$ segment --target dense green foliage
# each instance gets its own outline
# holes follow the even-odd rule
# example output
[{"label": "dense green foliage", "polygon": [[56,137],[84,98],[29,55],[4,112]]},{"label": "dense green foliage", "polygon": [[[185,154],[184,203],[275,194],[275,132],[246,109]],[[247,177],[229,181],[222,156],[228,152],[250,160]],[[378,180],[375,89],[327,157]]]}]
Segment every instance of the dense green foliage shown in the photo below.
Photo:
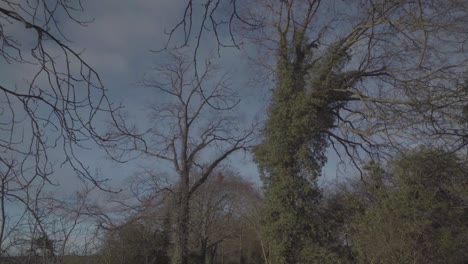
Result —
[{"label": "dense green foliage", "polygon": [[466,206],[467,174],[467,165],[453,154],[426,149],[421,149],[403,155],[394,161],[391,173],[385,177],[382,169],[376,168],[375,163],[370,171],[371,181],[369,192],[373,195],[374,200],[363,214],[356,217],[354,223],[353,246],[356,252],[359,263],[464,263],[468,258],[466,247],[468,243],[468,211]]},{"label": "dense green foliage", "polygon": [[328,133],[334,126],[337,112],[346,101],[348,93],[335,90],[346,90],[349,85],[349,74],[340,72],[348,57],[346,51],[340,50],[339,42],[331,47],[312,64],[308,63],[311,55],[310,50],[292,50],[285,45],[281,45],[277,65],[277,85],[273,92],[272,100],[263,132],[264,140],[254,148],[255,159],[260,169],[265,191],[265,203],[263,217],[265,239],[272,243],[272,263],[309,263],[312,250],[322,256],[328,245],[324,242],[323,229],[328,229],[320,224],[324,222],[317,207],[320,197],[320,191],[316,185],[316,181],[326,161],[325,151],[328,146]]},{"label": "dense green foliage", "polygon": [[[255,158],[262,172],[265,185],[265,205],[263,216],[265,238],[270,242],[273,256],[274,263],[293,263],[297,261],[302,250],[305,246],[310,232],[312,228],[309,223],[309,217],[318,197],[318,191],[312,185],[317,169],[324,160],[323,156],[319,154],[319,159],[311,159],[310,143],[315,142],[312,135],[316,130],[311,128],[315,117],[313,112],[308,111],[307,92],[305,88],[305,73],[295,71],[290,63],[285,61],[278,66],[278,85],[273,94],[273,101],[269,109],[269,117],[265,125],[264,134],[265,140],[254,149]],[[314,176],[310,179],[306,176],[312,172]]]}]

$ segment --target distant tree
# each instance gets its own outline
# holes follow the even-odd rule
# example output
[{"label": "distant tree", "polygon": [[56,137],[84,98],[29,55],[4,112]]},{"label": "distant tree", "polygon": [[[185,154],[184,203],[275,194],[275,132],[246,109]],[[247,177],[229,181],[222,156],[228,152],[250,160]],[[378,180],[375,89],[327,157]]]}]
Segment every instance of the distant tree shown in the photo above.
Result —
[{"label": "distant tree", "polygon": [[103,247],[100,252],[103,263],[116,264],[130,264],[134,263],[151,264],[162,264],[169,263],[169,258],[167,248],[169,242],[169,238],[166,233],[167,230],[153,228],[158,225],[144,222],[132,221],[121,226],[107,231]]},{"label": "distant tree", "polygon": [[357,254],[360,263],[464,263],[468,257],[465,249],[468,242],[468,232],[466,191],[468,187],[467,176],[468,169],[465,162],[454,154],[425,148],[421,148],[406,153],[397,158],[392,165],[391,176],[392,183],[382,179],[382,169],[375,165],[369,168],[369,174],[372,180],[368,186],[375,199],[363,214],[356,217],[353,224],[352,245]]},{"label": "distant tree", "polygon": [[170,257],[173,246],[172,237],[174,221],[174,199],[171,188],[171,184],[159,173],[144,168],[130,176],[124,185],[122,192],[111,194],[107,197],[104,204],[89,206],[89,213],[97,222],[102,238],[97,254],[101,262],[108,263],[131,263],[162,264],[170,262]]},{"label": "distant tree", "polygon": [[[249,182],[234,174],[218,168],[193,195],[190,202],[190,218],[188,234],[188,263],[211,264],[226,262],[241,262],[247,264],[259,263],[262,259],[261,246],[255,227],[250,224],[252,211],[261,201],[260,193]],[[119,224],[107,224],[103,226],[105,235],[99,255],[104,263],[169,263],[177,242],[174,232],[177,228],[177,211],[173,210],[177,202],[177,194],[170,191],[161,193],[154,185],[148,185],[149,181],[141,179],[137,181],[146,182],[146,186],[140,186],[141,190],[136,192],[143,194],[144,190],[148,190],[146,199],[139,195],[136,202],[132,205],[126,199],[119,202],[122,207],[118,212],[127,211],[128,217]],[[195,173],[192,181],[195,181],[202,175]],[[154,200],[161,201],[154,204]],[[153,202],[148,201],[153,198]]]},{"label": "distant tree", "polygon": [[52,262],[52,258],[54,257],[55,253],[55,248],[54,241],[50,239],[49,238],[46,234],[43,235],[36,238],[32,241],[32,250],[37,254],[43,258],[43,262],[45,263]]},{"label": "distant tree", "polygon": [[[191,215],[192,250],[199,259],[199,263],[206,264],[218,263],[220,258],[231,261],[243,263],[258,263],[259,259],[255,259],[255,254],[261,259],[260,243],[258,237],[251,234],[252,230],[250,226],[244,222],[251,209],[249,204],[259,203],[260,199],[258,191],[253,188],[250,183],[231,172],[222,170],[215,173],[193,196],[190,207]],[[220,249],[222,244],[224,252]]]}]

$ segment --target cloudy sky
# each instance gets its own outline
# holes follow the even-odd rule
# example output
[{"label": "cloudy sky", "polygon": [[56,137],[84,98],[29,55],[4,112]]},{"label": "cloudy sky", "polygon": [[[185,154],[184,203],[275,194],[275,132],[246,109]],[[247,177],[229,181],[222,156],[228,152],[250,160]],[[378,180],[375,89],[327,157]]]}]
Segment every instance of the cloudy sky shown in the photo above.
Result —
[{"label": "cloudy sky", "polygon": [[[148,121],[148,106],[158,100],[157,94],[146,88],[140,87],[136,84],[142,80],[144,75],[151,72],[151,68],[160,63],[161,56],[149,50],[161,50],[167,39],[167,31],[179,21],[185,7],[185,1],[164,0],[160,1],[146,0],[129,1],[121,0],[114,0],[94,1],[88,0],[83,3],[87,11],[86,15],[95,19],[86,29],[72,26],[77,30],[66,30],[72,33],[71,37],[81,48],[85,49],[84,57],[99,73],[110,96],[114,101],[123,103],[130,114],[143,123]],[[234,48],[222,50],[221,58],[217,56],[215,43],[214,39],[205,39],[201,47],[201,54],[208,54],[219,64],[223,66],[223,71],[229,74],[232,88],[236,90],[241,98],[241,114],[248,120],[262,115],[268,102],[267,98],[268,92],[264,87],[249,87],[250,71],[246,60],[241,58],[242,52]],[[258,174],[248,155],[239,154],[232,158],[232,166],[246,177],[258,183]],[[120,165],[119,173],[130,174],[135,169],[128,165]],[[242,166],[235,165],[239,162],[243,162]],[[111,168],[116,166],[112,163]]]},{"label": "cloudy sky", "polygon": [[[180,0],[82,0],[85,12],[79,16],[83,20],[94,20],[84,27],[66,19],[59,22],[66,37],[70,40],[69,45],[79,51],[83,51],[82,58],[98,72],[111,100],[117,103],[122,103],[133,121],[138,124],[144,124],[151,121],[147,115],[148,106],[158,100],[155,92],[137,85],[154,65],[158,64],[161,57],[150,50],[157,50],[163,47],[167,37],[165,33],[181,19],[186,1]],[[240,113],[246,121],[262,119],[265,115],[269,95],[270,87],[252,81],[254,71],[246,59],[245,52],[232,48],[221,49],[221,57],[217,56],[215,39],[205,38],[202,42],[200,55],[210,54],[230,77],[230,83],[242,100],[239,108]],[[132,175],[140,163],[117,164],[109,160],[103,151],[95,149],[78,152],[82,161],[89,165],[92,171],[99,171],[102,177],[111,179],[115,184]],[[0,68],[0,76],[5,84],[17,85],[23,83],[30,78],[35,69],[22,64],[7,64],[1,61]],[[249,155],[239,153],[230,159],[232,168],[259,185],[258,172]],[[53,178],[60,183],[62,191],[68,192],[74,189],[76,181],[65,175],[74,174],[69,168],[56,166]],[[329,179],[334,179],[335,165],[333,156],[325,169],[325,174]],[[30,32],[22,27],[14,26],[12,33],[26,38]],[[51,155],[57,160],[56,164],[60,164],[63,157]]]}]

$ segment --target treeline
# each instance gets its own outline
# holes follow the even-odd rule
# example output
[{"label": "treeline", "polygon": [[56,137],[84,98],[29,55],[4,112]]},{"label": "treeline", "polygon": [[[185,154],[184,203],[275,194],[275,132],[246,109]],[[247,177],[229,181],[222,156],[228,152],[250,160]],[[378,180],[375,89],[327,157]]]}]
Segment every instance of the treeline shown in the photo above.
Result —
[{"label": "treeline", "polygon": [[[386,165],[371,161],[363,170],[363,175],[347,182],[321,189],[317,205],[305,206],[314,209],[304,213],[309,220],[304,227],[302,241],[306,246],[299,254],[299,263],[465,263],[468,258],[466,247],[468,243],[468,209],[466,205],[468,197],[467,161],[454,154],[426,148],[419,148],[402,154]],[[259,217],[264,209],[262,192],[240,177],[233,174],[219,172],[200,189],[190,204],[189,263],[211,264],[216,263],[271,263],[270,258],[274,249],[261,235],[265,226],[264,217]],[[124,224],[107,231],[100,255],[103,263],[170,263],[173,246],[173,211],[171,194],[168,194],[157,208],[148,208],[139,214],[132,217]],[[282,219],[287,225],[288,219]],[[308,236],[312,232],[315,236]]]}]

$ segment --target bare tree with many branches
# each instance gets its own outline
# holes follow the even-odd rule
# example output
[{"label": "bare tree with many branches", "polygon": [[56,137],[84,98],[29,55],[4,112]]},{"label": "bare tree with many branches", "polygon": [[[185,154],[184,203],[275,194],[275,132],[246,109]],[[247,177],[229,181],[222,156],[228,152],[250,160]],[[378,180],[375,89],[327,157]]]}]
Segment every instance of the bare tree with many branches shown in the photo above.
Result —
[{"label": "bare tree with many branches", "polygon": [[116,149],[130,154],[134,154],[168,164],[177,176],[176,185],[173,191],[175,199],[175,246],[172,263],[188,263],[188,244],[190,213],[190,201],[192,196],[206,181],[215,169],[228,159],[235,152],[248,149],[253,143],[255,131],[253,127],[243,127],[239,118],[235,116],[235,109],[238,103],[236,95],[229,87],[229,83],[226,75],[217,75],[218,70],[216,65],[208,61],[203,65],[203,69],[196,74],[193,62],[190,57],[179,53],[168,53],[166,58],[162,59],[165,63],[157,66],[154,72],[147,75],[142,82],[142,86],[155,90],[160,101],[150,104],[150,122],[155,125],[148,133],[149,138],[145,139],[145,145],[140,141],[129,140],[126,145],[116,145]]},{"label": "bare tree with many branches", "polygon": [[67,164],[84,177],[96,184],[101,183],[93,176],[88,167],[77,158],[76,148],[89,147],[89,141],[102,145],[110,139],[100,132],[98,122],[102,122],[104,117],[113,120],[112,114],[115,110],[109,101],[98,73],[82,57],[81,51],[77,51],[71,47],[58,22],[65,19],[84,26],[87,22],[81,20],[80,15],[83,9],[80,1],[5,1],[0,2],[0,59],[5,62],[4,66],[13,69],[24,70],[23,66],[31,73],[17,72],[23,80],[17,83],[4,82],[0,84],[1,99],[0,150],[3,154],[0,161],[5,168],[16,167],[24,177],[25,187],[37,178],[46,179],[53,171],[49,150],[60,151],[64,158],[62,162]]},{"label": "bare tree with many branches", "polygon": [[[61,211],[56,208],[50,209],[53,204],[51,200],[44,201],[44,193],[51,190],[47,188],[56,184],[51,178],[58,163],[69,168],[72,173],[69,177],[77,176],[89,181],[94,185],[103,188],[102,182],[78,156],[77,152],[92,146],[102,146],[119,139],[112,139],[100,131],[104,119],[115,121],[113,116],[116,110],[108,99],[105,89],[97,72],[82,57],[82,51],[75,49],[63,30],[63,22],[70,22],[75,25],[85,26],[89,23],[82,19],[83,8],[80,1],[56,0],[51,1],[41,0],[36,1],[24,0],[1,0],[0,5],[0,66],[11,78],[4,78],[0,84],[0,178],[1,182],[0,255],[7,255],[7,250],[18,245],[9,243],[22,241],[28,235],[32,240],[34,234],[26,234],[19,239],[15,234],[27,231],[22,225],[30,218],[30,223],[37,228],[31,231],[47,236],[46,219],[38,213],[44,210]],[[69,240],[69,234],[64,233],[65,240]],[[62,247],[59,252],[66,252]]]}]

